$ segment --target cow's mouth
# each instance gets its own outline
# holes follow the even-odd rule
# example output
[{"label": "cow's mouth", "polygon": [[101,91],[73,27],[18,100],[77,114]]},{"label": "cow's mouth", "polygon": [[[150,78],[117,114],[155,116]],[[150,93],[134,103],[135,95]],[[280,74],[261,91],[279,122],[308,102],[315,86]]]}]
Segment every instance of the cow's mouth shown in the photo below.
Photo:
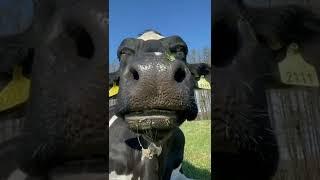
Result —
[{"label": "cow's mouth", "polygon": [[125,114],[125,119],[128,124],[130,129],[140,131],[153,129],[162,130],[167,130],[172,129],[172,128],[177,126],[176,122],[178,117],[177,118],[177,113],[173,111],[163,110],[144,110],[146,111],[133,112],[126,115]]},{"label": "cow's mouth", "polygon": [[155,109],[151,110],[147,110],[136,112],[132,112],[126,115],[125,116],[125,120],[128,124],[130,129],[135,132],[141,134],[150,135],[148,136],[154,137],[151,139],[155,139],[162,138],[170,132],[173,128],[178,126],[178,115],[175,111],[163,110],[158,110]]}]

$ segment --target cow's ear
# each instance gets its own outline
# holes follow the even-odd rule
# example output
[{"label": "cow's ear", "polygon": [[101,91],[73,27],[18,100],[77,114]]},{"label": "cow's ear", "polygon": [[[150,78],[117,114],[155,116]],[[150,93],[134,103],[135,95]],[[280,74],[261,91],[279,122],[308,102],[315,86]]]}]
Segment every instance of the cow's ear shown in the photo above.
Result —
[{"label": "cow's ear", "polygon": [[[211,68],[208,64],[204,63],[198,63],[194,64],[188,64],[188,67],[192,75],[195,79],[198,82],[203,77],[210,85],[211,81]],[[198,83],[196,85],[197,88],[201,88],[202,87],[198,87]]]},{"label": "cow's ear", "polygon": [[127,38],[123,40],[118,48],[117,53],[118,59],[122,61],[126,61],[127,58],[135,53],[137,49],[139,42],[141,42],[141,40],[139,40],[132,38]]},{"label": "cow's ear", "polygon": [[119,82],[120,78],[119,73],[119,69],[118,71],[110,73],[109,72],[109,77],[108,88],[109,92],[108,96],[109,98],[117,95],[119,90]]},{"label": "cow's ear", "polygon": [[274,50],[277,50],[288,45],[293,42],[299,43],[309,38],[312,38],[316,34],[320,32],[320,19],[313,13],[311,11],[299,6],[293,5],[288,5],[286,6],[277,7],[271,8],[248,8],[248,12],[250,23],[253,27],[257,35],[258,40],[264,42],[268,45]]}]

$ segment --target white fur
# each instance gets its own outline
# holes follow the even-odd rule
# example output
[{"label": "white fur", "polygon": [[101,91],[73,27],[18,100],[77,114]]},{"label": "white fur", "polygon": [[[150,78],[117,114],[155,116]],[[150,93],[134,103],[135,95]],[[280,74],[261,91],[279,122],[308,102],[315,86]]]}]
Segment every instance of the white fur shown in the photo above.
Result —
[{"label": "white fur", "polygon": [[192,180],[194,179],[187,178],[184,174],[183,175],[180,171],[182,164],[181,164],[175,169],[174,169],[171,175],[170,180]]},{"label": "white fur", "polygon": [[164,38],[164,36],[158,35],[160,34],[153,32],[155,31],[150,31],[146,32],[137,38],[138,39],[145,40],[143,41],[152,40],[158,40]]},{"label": "white fur", "polygon": [[110,127],[110,126],[119,118],[115,115],[113,116],[112,117],[109,121],[109,129]]},{"label": "white fur", "polygon": [[[131,180],[133,176],[133,174],[125,175],[118,175],[115,171],[111,171],[113,172],[109,173],[109,180]],[[137,179],[140,180],[140,177]]]},{"label": "white fur", "polygon": [[162,55],[164,53],[160,52],[154,52],[155,55],[158,56]]}]

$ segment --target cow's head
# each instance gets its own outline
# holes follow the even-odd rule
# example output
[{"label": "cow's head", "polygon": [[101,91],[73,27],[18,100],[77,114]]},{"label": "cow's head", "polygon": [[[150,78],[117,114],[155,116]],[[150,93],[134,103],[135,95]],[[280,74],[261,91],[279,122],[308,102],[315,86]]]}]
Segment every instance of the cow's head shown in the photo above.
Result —
[{"label": "cow's head", "polygon": [[186,59],[188,48],[185,42],[178,36],[163,37],[162,35],[154,31],[147,31],[137,38],[130,38],[124,39],[118,49],[118,57],[120,61],[120,69],[109,77],[109,83],[119,83],[120,89],[117,99],[117,115],[123,117],[133,131],[144,132],[147,130],[157,130],[159,139],[162,132],[168,132],[170,129],[179,125],[186,119],[191,120],[195,119],[198,111],[194,96],[195,76],[206,75],[210,73],[210,69],[208,65],[204,64],[187,64]]},{"label": "cow's head", "polygon": [[[241,3],[238,3],[231,1],[215,1],[213,32],[214,45],[213,50],[213,62],[214,79],[213,77],[214,91],[213,113],[214,154],[215,168],[218,173],[225,172],[221,177],[230,176],[244,177],[243,175],[255,175],[268,177],[275,172],[278,155],[277,151],[278,149],[274,134],[271,128],[267,105],[267,100],[265,92],[268,88],[272,88],[285,85],[280,83],[278,67],[278,63],[285,58],[288,46],[292,43],[297,43],[301,47],[310,42],[315,34],[319,33],[320,22],[313,14],[306,10],[296,6],[289,6],[269,8],[250,8]],[[230,169],[233,171],[238,173],[230,173]]]}]

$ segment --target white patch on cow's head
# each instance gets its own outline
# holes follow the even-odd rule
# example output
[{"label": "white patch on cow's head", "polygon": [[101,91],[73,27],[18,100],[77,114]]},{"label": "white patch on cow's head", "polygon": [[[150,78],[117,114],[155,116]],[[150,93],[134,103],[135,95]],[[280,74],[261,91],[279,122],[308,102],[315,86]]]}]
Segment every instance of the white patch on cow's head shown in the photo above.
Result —
[{"label": "white patch on cow's head", "polygon": [[153,31],[146,31],[148,32],[144,32],[142,35],[137,38],[138,39],[145,40],[143,41],[152,40],[158,40],[163,38],[165,37],[160,35],[160,34]]},{"label": "white patch on cow's head", "polygon": [[[123,175],[118,175],[115,171],[111,171],[113,172],[109,173],[109,180],[131,180],[133,176],[133,174]],[[138,177],[138,180],[140,180],[140,177]]]},{"label": "white patch on cow's head", "polygon": [[158,56],[162,55],[164,53],[160,52],[154,52],[155,55]]}]

